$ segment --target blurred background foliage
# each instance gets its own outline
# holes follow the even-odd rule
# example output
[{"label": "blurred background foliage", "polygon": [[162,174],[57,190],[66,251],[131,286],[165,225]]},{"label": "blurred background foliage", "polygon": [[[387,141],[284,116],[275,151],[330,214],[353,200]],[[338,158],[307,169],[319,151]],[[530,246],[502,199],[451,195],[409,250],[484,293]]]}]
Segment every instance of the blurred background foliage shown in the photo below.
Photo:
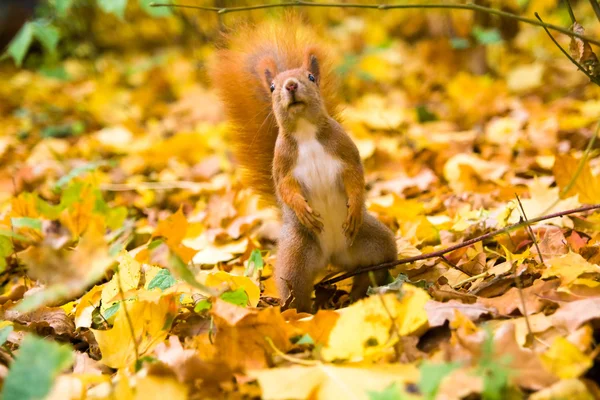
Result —
[{"label": "blurred background foliage", "polygon": [[[539,27],[518,23],[514,20],[466,10],[379,10],[295,7],[329,45],[340,75],[348,126],[354,137],[360,140],[375,132],[402,138],[402,143],[416,150],[446,145],[448,134],[472,142],[473,129],[501,147],[500,151],[526,153],[530,149],[551,155],[563,135],[569,132],[572,145],[583,147],[590,133],[577,131],[590,126],[600,111],[600,89],[575,69]],[[281,17],[282,9],[257,10],[226,14],[182,8],[150,7],[150,0],[91,0],[7,1],[0,7],[0,19],[26,22],[22,27],[5,25],[1,35],[7,46],[0,67],[0,77],[10,84],[0,86],[0,106],[5,134],[33,146],[44,138],[63,138],[78,146],[76,156],[93,161],[103,161],[106,154],[92,152],[92,144],[79,139],[108,127],[125,127],[128,142],[134,138],[138,147],[150,146],[150,142],[169,139],[172,155],[188,166],[204,157],[201,149],[193,156],[187,153],[187,139],[168,138],[182,131],[211,136],[223,130],[221,110],[210,90],[204,67],[225,33],[240,23]],[[478,4],[530,17],[537,11],[547,22],[568,28],[572,24],[563,0],[477,0]],[[180,168],[166,169],[168,154],[157,158],[126,162],[127,174],[152,172],[162,180],[166,177],[191,179]],[[572,1],[573,8],[587,35],[600,38],[600,26],[587,1]],[[188,1],[184,4],[234,8],[258,3],[247,1]],[[6,165],[27,155],[17,152],[4,154]],[[364,142],[367,163],[368,154],[381,147]],[[559,42],[568,49],[569,37],[556,33]],[[444,157],[435,163],[441,173]],[[108,149],[119,152],[117,144]]]}]

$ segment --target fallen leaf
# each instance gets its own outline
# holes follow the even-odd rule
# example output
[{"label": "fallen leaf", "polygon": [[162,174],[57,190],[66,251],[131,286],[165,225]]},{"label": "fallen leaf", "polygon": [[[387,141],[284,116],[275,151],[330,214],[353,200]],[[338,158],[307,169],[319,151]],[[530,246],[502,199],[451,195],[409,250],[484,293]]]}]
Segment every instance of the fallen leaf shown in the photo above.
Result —
[{"label": "fallen leaf", "polygon": [[[162,296],[157,303],[145,301],[125,301],[118,309],[112,329],[106,330],[92,330],[102,353],[102,363],[112,368],[125,368],[131,366],[136,359],[136,345],[140,356],[153,349],[167,337],[168,332],[165,328],[169,326],[175,316],[176,305],[173,295]],[[132,328],[134,337],[132,337]]]},{"label": "fallen leaf", "polygon": [[600,317],[600,297],[595,297],[571,302],[561,306],[557,312],[552,315],[552,320],[554,325],[567,331],[572,332],[578,329],[583,324],[589,321],[599,319]]},{"label": "fallen leaf", "polygon": [[318,399],[346,398],[359,399],[369,399],[368,391],[379,390],[395,382],[402,388],[405,384],[414,383],[418,380],[419,373],[416,367],[410,364],[383,365],[361,364],[349,364],[342,366],[321,364],[309,367],[295,366],[282,368],[247,371],[249,375],[258,379],[262,392],[262,397],[268,399],[305,399],[309,398]]},{"label": "fallen leaf", "polygon": [[401,298],[399,299],[396,294],[390,293],[379,296],[372,296],[355,303],[344,310],[330,334],[328,346],[322,349],[322,357],[326,360],[359,360],[374,355],[391,346],[399,340],[394,330],[400,335],[419,334],[427,325],[427,318],[421,311],[430,298],[424,290],[404,283],[402,287]]},{"label": "fallen leaf", "polygon": [[444,325],[446,321],[453,321],[455,316],[455,310],[459,312],[471,320],[476,321],[484,315],[488,315],[493,313],[493,310],[481,304],[464,304],[454,299],[444,303],[430,300],[425,305],[425,309],[429,322],[429,327],[436,327]]},{"label": "fallen leaf", "polygon": [[582,352],[573,344],[563,337],[557,337],[546,352],[539,357],[546,368],[561,379],[570,379],[577,378],[584,374],[588,369],[592,367],[593,360]]}]

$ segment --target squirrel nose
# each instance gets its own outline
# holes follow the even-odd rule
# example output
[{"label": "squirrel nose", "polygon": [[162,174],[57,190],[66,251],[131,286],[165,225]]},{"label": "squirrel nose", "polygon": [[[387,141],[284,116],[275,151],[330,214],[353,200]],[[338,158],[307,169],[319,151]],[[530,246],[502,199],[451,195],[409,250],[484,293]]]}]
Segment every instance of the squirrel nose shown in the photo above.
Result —
[{"label": "squirrel nose", "polygon": [[286,90],[293,93],[294,92],[298,89],[298,82],[295,80],[290,79],[290,80],[287,81],[285,85]]}]

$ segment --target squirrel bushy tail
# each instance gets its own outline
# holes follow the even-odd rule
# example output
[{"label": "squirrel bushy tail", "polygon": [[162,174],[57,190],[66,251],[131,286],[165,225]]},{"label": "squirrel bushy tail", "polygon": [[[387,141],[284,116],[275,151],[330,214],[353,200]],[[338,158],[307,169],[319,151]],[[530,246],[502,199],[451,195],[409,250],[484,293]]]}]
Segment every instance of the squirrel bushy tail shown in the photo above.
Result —
[{"label": "squirrel bushy tail", "polygon": [[262,61],[267,58],[274,59],[278,72],[301,67],[305,53],[308,49],[318,57],[320,70],[320,91],[328,112],[334,118],[338,104],[337,97],[336,79],[322,39],[320,39],[304,25],[298,16],[291,14],[278,21],[270,21],[257,25],[248,25],[234,29],[227,37],[227,48],[217,51],[209,71],[212,82],[224,104],[226,116],[232,128],[231,143],[234,156],[244,172],[243,177],[244,183],[260,195],[268,204],[275,204],[276,200],[272,174],[272,167],[275,143],[278,135],[278,129],[272,108],[271,95],[261,79],[264,73],[260,68]]}]

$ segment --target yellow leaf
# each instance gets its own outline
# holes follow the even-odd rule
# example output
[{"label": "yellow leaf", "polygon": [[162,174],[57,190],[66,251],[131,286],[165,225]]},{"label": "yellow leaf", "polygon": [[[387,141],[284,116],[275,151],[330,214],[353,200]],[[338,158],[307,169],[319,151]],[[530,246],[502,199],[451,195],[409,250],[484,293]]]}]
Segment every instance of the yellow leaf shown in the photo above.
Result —
[{"label": "yellow leaf", "polygon": [[101,298],[103,289],[106,284],[95,286],[91,289],[80,299],[78,304],[75,309],[75,316],[74,316],[76,328],[84,327],[88,328],[91,327],[92,319],[92,313],[96,306],[98,305]]},{"label": "yellow leaf", "polygon": [[[588,161],[583,167],[578,177],[568,191],[564,194],[563,198],[569,197],[578,194],[580,202],[585,203],[594,204],[600,201],[600,175],[593,175]],[[569,155],[565,154],[556,155],[553,171],[556,182],[562,192],[570,182],[578,168],[580,161]]]},{"label": "yellow leaf", "polygon": [[[400,299],[394,294],[387,294],[380,296],[372,296],[356,303],[341,311],[341,315],[331,332],[328,346],[323,349],[322,355],[325,360],[359,360],[378,353],[399,341],[392,323],[397,327],[400,335],[416,334],[421,332],[427,325],[428,321],[427,316],[423,311],[426,302],[430,299],[428,293],[419,288],[405,284],[403,288],[403,293]],[[381,300],[385,301],[385,307]]]},{"label": "yellow leaf", "polygon": [[180,383],[174,378],[158,376],[147,376],[138,380],[137,380],[134,400],[188,400],[188,391],[187,387]]},{"label": "yellow leaf", "polygon": [[184,215],[181,206],[178,211],[165,219],[160,221],[155,231],[152,236],[155,237],[164,237],[168,246],[172,248],[180,244],[185,237],[188,225],[187,220]]},{"label": "yellow leaf", "polygon": [[583,353],[573,344],[563,337],[558,336],[554,341],[549,349],[545,353],[540,356],[541,361],[547,369],[562,379],[569,379],[576,378],[582,375],[592,366],[593,361],[590,357]]},{"label": "yellow leaf", "polygon": [[226,290],[236,290],[242,287],[248,296],[251,307],[256,307],[260,297],[260,289],[250,278],[243,276],[238,276],[222,271],[211,273],[209,273],[206,278],[205,285],[219,289]]},{"label": "yellow leaf", "polygon": [[561,278],[561,286],[568,286],[574,283],[581,274],[588,273],[600,273],[600,266],[591,263],[586,260],[580,255],[574,252],[570,252],[565,255],[554,257],[544,263],[547,267],[542,274],[542,279],[557,276]]},{"label": "yellow leaf", "polygon": [[566,380],[561,380],[549,387],[532,394],[529,398],[529,400],[549,400],[566,399],[589,400],[594,400],[595,398],[589,391],[585,384],[581,380],[575,379],[568,379]]},{"label": "yellow leaf", "polygon": [[123,292],[126,292],[133,289],[136,289],[139,283],[141,272],[141,264],[133,258],[128,252],[124,251],[121,254],[119,258],[120,263],[117,270],[110,281],[105,285],[102,291],[102,310],[105,310],[114,304],[114,299],[120,291],[119,286],[120,285]]},{"label": "yellow leaf", "polygon": [[173,295],[161,297],[157,303],[144,301],[122,302],[116,315],[113,328],[109,330],[92,330],[102,353],[102,358],[101,362],[110,367],[119,369],[130,366],[135,360],[135,348],[128,320],[125,311],[126,306],[132,325],[140,356],[153,349],[156,345],[164,340],[168,333],[168,327],[176,313],[176,303]]},{"label": "yellow leaf", "polygon": [[369,399],[369,391],[379,391],[395,383],[399,390],[409,384],[418,382],[419,376],[418,370],[413,364],[395,364],[375,365],[353,364],[341,366],[320,364],[312,367],[293,366],[291,367],[248,371],[249,375],[258,379],[262,392],[262,398],[274,400],[295,399]]}]

